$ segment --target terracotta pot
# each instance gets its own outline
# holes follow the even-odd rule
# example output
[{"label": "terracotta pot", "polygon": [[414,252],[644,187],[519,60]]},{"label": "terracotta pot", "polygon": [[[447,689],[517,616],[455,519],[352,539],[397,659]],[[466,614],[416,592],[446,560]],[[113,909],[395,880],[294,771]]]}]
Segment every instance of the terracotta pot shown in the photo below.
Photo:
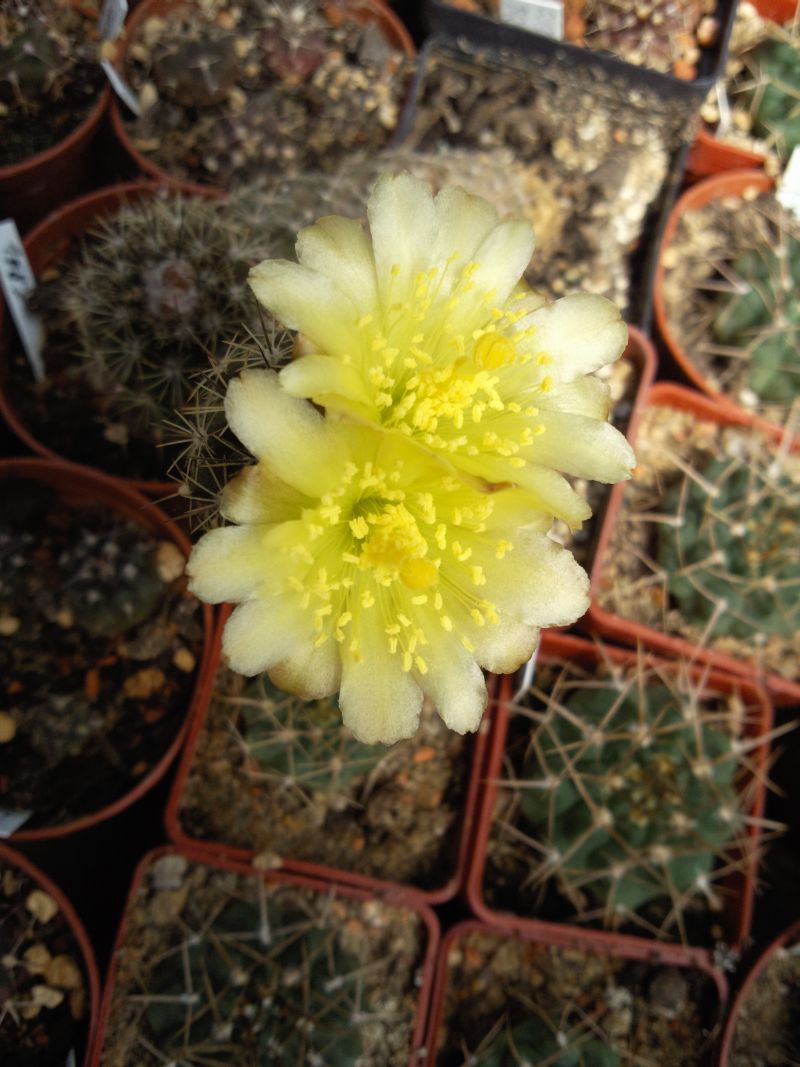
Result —
[{"label": "terracotta pot", "polygon": [[[735,996],[725,1023],[719,1051],[718,1067],[729,1067],[737,1025],[740,1019],[742,1010],[755,984],[764,970],[773,958],[776,952],[785,946],[790,946],[800,940],[800,921],[795,921],[762,951],[745,977]],[[787,997],[791,994],[787,989]]]},{"label": "terracotta pot", "polygon": [[[111,121],[115,136],[124,153],[144,175],[188,193],[223,197],[227,190],[209,183],[200,183],[178,178],[165,170],[135,146],[127,130],[123,109],[115,94],[111,103]],[[412,58],[416,52],[411,38],[403,23],[383,0],[348,0],[347,6],[354,19],[363,24],[376,20],[390,45]],[[128,44],[134,39],[140,26],[148,19],[155,16],[161,16],[186,5],[186,0],[141,0],[132,16],[127,21],[124,35],[120,40],[117,59],[117,68],[123,68]]]},{"label": "terracotta pot", "polygon": [[337,881],[310,877],[282,871],[254,871],[252,867],[232,859],[212,858],[193,849],[162,847],[147,854],[137,866],[116,939],[104,985],[104,989],[95,1036],[87,1058],[87,1067],[99,1067],[101,1060],[120,956],[124,952],[131,911],[134,906],[144,876],[149,866],[162,856],[178,854],[195,863],[260,879],[267,884],[281,884],[311,889],[329,898],[368,902],[373,900],[414,911],[421,919],[427,935],[427,939],[420,976],[419,999],[412,1040],[412,1053],[408,1065],[420,1062],[423,1039],[432,989],[436,954],[440,938],[438,922],[434,913],[416,894],[401,887],[387,884],[380,889],[371,890],[343,885]]},{"label": "terracotta pot", "polygon": [[[612,533],[622,502],[626,483],[620,483],[613,488],[600,533],[590,580],[591,604],[586,617],[590,628],[601,635],[629,645],[640,645],[671,657],[681,657],[698,664],[707,664],[713,668],[749,678],[755,685],[764,685],[775,704],[790,704],[800,702],[800,679],[788,679],[772,672],[757,677],[754,661],[738,659],[733,656],[706,648],[699,648],[688,639],[663,632],[605,610],[599,603],[598,593],[606,584],[603,569]],[[754,426],[754,419],[730,405],[726,407],[706,397],[677,385],[659,383],[652,388],[647,404],[669,407],[692,414],[698,420],[729,426],[757,429],[775,446],[787,447],[784,434],[775,426]]]},{"label": "terracotta pot", "polygon": [[[187,557],[191,547],[185,535],[157,506],[121,481],[91,470],[58,462],[36,459],[11,459],[0,461],[0,480],[13,477],[38,481],[53,488],[66,504],[77,507],[94,504],[108,508],[164,539],[173,542]],[[214,615],[209,605],[201,605],[205,641],[198,659],[194,688],[184,718],[171,743],[158,762],[126,793],[97,811],[55,826],[32,829],[21,828],[12,835],[15,842],[32,841],[60,838],[94,826],[127,809],[159,783],[166,773],[182,745],[190,719],[202,710],[203,702],[208,700],[210,680],[208,670]]]},{"label": "terracotta pot", "polygon": [[[166,808],[165,825],[168,837],[180,848],[207,856],[213,862],[231,861],[252,866],[258,854],[255,850],[220,841],[193,838],[186,833],[181,823],[180,814],[181,803],[209,714],[216,675],[221,665],[223,629],[233,609],[231,605],[224,605],[221,610],[208,666],[208,694],[202,712],[193,719]],[[442,903],[452,898],[463,884],[468,861],[472,830],[480,784],[478,769],[482,761],[486,735],[489,728],[488,719],[485,715],[476,738],[467,744],[465,759],[470,766],[460,825],[454,849],[443,884],[435,889],[423,890],[412,883],[404,884],[401,888],[430,905]],[[391,883],[357,872],[282,855],[280,859],[281,869],[293,874],[324,879],[382,893]],[[488,681],[491,705],[496,682],[491,676]]]},{"label": "terracotta pot", "polygon": [[95,179],[96,161],[89,152],[110,101],[110,88],[106,83],[99,92],[97,100],[81,123],[65,138],[53,146],[19,163],[0,167],[0,216],[7,214],[14,218],[23,233],[57,205],[78,195],[92,185]]},{"label": "terracotta pot", "polygon": [[761,171],[737,170],[714,175],[687,189],[674,206],[667,220],[662,240],[654,281],[654,313],[659,334],[683,373],[700,390],[717,401],[720,408],[731,408],[747,419],[750,424],[770,431],[776,428],[775,424],[742,408],[709,381],[693,361],[690,353],[685,350],[671,327],[664,296],[665,267],[664,258],[677,232],[683,217],[717,200],[741,196],[746,189],[764,193],[774,187],[774,180]]},{"label": "terracotta pot", "polygon": [[[123,205],[153,196],[159,187],[153,182],[134,182],[114,186],[91,193],[63,207],[46,218],[26,236],[24,244],[34,274],[39,275],[62,258],[68,251],[73,240],[81,237],[99,220],[118,211]],[[0,297],[0,415],[28,449],[37,455],[83,469],[83,465],[60,456],[41,441],[26,427],[9,394],[8,379],[8,363],[10,348],[16,341],[13,324]],[[175,484],[168,481],[151,481],[135,479],[121,479],[134,488],[157,497],[174,496]]]},{"label": "terracotta pot", "polygon": [[[709,127],[703,124],[700,127],[687,159],[686,167],[687,175],[692,181],[730,170],[757,168],[763,167],[765,160],[764,154],[742,148],[714,136]],[[754,7],[764,17],[781,25],[789,21],[797,11],[797,0],[752,0]]]},{"label": "terracotta pot", "polygon": [[85,1055],[78,1061],[87,1064],[92,1041],[97,1026],[100,1000],[100,982],[93,949],[83,925],[69,900],[64,895],[58,886],[53,882],[26,857],[0,841],[0,862],[19,869],[32,879],[38,886],[56,902],[80,950],[86,980],[88,1005]]},{"label": "terracotta pot", "polygon": [[467,935],[475,932],[493,936],[498,941],[519,941],[600,956],[611,956],[654,966],[660,965],[701,971],[711,980],[717,1000],[717,1019],[721,1015],[728,996],[728,989],[725,977],[704,958],[674,945],[663,945],[658,943],[630,944],[620,935],[602,936],[597,932],[560,924],[533,922],[524,928],[470,920],[453,926],[444,937],[439,950],[426,1039],[427,1056],[424,1067],[436,1067],[439,1051],[439,1034],[444,1018],[445,996],[448,985],[451,953],[458,950],[459,941]]},{"label": "terracotta pot", "polygon": [[[746,679],[696,667],[689,670],[690,677],[702,690],[740,695],[748,714],[745,719],[744,736],[747,740],[763,739],[763,743],[748,751],[748,780],[740,786],[752,797],[747,812],[747,834],[752,846],[746,868],[726,877],[722,884],[726,907],[721,916],[725,943],[740,949],[748,939],[753,918],[760,833],[759,826],[765,811],[770,732],[773,719],[772,708],[766,694]],[[515,686],[511,676],[502,680],[499,699],[493,717],[470,864],[467,879],[467,898],[472,911],[485,922],[504,929],[536,932],[545,921],[496,909],[485,902],[483,888],[486,859],[499,783],[503,778],[503,765],[510,717],[509,708]],[[542,636],[539,663],[567,662],[590,669],[607,664],[634,668],[642,659],[642,652],[589,642],[577,636],[547,630]],[[660,953],[662,948],[671,944],[641,935],[621,934],[591,927],[600,944],[619,945],[638,953]],[[704,948],[682,947],[687,958],[702,966],[711,965],[712,951]],[[661,669],[669,668],[671,661],[645,653],[645,663]],[[575,928],[585,929],[575,921]]]}]

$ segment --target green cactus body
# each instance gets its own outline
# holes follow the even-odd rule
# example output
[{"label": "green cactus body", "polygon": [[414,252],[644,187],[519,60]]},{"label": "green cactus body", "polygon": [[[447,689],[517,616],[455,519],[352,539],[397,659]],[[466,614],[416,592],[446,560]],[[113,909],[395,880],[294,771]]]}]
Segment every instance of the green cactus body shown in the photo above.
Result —
[{"label": "green cactus body", "polygon": [[342,715],[334,698],[308,702],[286,694],[274,687],[266,675],[261,675],[252,682],[241,697],[235,701],[240,707],[244,748],[253,770],[266,776],[285,781],[326,806],[336,807],[347,803],[354,786],[365,779],[386,754],[377,746],[357,742],[342,724]]},{"label": "green cactus body", "polygon": [[589,1030],[576,1039],[560,1032],[556,1033],[539,1018],[534,1017],[512,1027],[506,1027],[486,1051],[475,1056],[468,1062],[475,1067],[536,1067],[542,1063],[550,1067],[619,1067],[621,1061],[619,1055],[603,1041],[592,1036]]},{"label": "green cactus body", "polygon": [[798,592],[800,588],[800,550],[796,535],[800,490],[782,471],[760,470],[733,459],[713,459],[694,477],[687,477],[665,494],[662,510],[677,518],[677,522],[660,524],[656,560],[667,576],[668,590],[684,618],[713,626],[714,635],[765,642],[773,634],[789,639],[798,629]]},{"label": "green cactus body", "polygon": [[[313,926],[301,909],[281,907],[274,899],[261,910],[256,901],[233,898],[216,914],[202,937],[189,938],[181,952],[168,955],[152,972],[145,1018],[150,1038],[159,1050],[178,1056],[179,1062],[207,1062],[221,1065],[249,1063],[314,1064],[320,1067],[354,1067],[362,1050],[360,1037],[351,1017],[352,984],[346,977],[359,970],[359,962],[341,948],[336,933],[319,925]],[[181,1059],[184,1049],[194,1048],[201,1059]]]},{"label": "green cactus body", "polygon": [[800,145],[800,48],[790,40],[769,39],[753,50],[751,65],[756,75],[757,87],[754,93],[754,132],[776,146],[782,158],[788,158],[794,148]]},{"label": "green cactus body", "polygon": [[741,349],[746,355],[745,384],[763,401],[789,405],[800,390],[800,241],[788,233],[784,242],[775,246],[764,244],[741,253],[730,265],[738,280],[737,291],[720,295],[713,323],[713,335],[719,343]]},{"label": "green cactus body", "polygon": [[653,679],[642,685],[597,681],[549,700],[540,725],[533,731],[527,759],[518,782],[520,813],[545,855],[537,878],[555,877],[561,891],[580,908],[586,897],[614,923],[658,899],[682,901],[708,894],[711,869],[742,823],[734,782],[738,762],[728,733],[711,719],[705,720],[695,703]]}]

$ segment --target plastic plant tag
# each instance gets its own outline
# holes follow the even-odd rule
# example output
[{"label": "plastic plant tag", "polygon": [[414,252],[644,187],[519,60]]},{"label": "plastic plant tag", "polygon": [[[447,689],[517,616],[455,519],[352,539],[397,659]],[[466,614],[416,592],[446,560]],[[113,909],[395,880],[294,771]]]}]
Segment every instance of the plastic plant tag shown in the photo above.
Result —
[{"label": "plastic plant tag", "polygon": [[32,811],[14,811],[6,809],[0,809],[0,839],[5,839],[10,837],[33,815]]},{"label": "plastic plant tag", "polygon": [[42,354],[44,343],[44,328],[39,319],[29,311],[25,299],[35,289],[36,283],[14,219],[5,219],[0,224],[0,282],[9,309],[36,380],[41,382],[45,377],[45,369]]},{"label": "plastic plant tag", "polygon": [[564,35],[564,9],[562,0],[500,0],[500,18],[505,22],[558,41],[562,40]]},{"label": "plastic plant tag", "polygon": [[77,1067],[77,1063],[76,1059],[75,1050],[71,1049],[65,1061],[64,1067]]},{"label": "plastic plant tag", "polygon": [[779,180],[776,197],[780,204],[800,220],[800,146],[794,148],[788,162],[781,179]]},{"label": "plastic plant tag", "polygon": [[98,33],[102,40],[114,41],[118,38],[128,12],[128,0],[105,0],[98,19]]},{"label": "plastic plant tag", "polygon": [[131,112],[138,117],[141,115],[141,109],[137,97],[111,62],[107,59],[103,59],[100,64],[116,94]]}]

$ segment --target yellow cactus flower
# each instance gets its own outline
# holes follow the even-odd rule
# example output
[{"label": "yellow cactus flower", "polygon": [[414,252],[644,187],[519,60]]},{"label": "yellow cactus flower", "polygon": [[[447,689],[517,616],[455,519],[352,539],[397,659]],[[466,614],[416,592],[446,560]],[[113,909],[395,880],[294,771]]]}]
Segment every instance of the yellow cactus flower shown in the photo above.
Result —
[{"label": "yellow cactus flower", "polygon": [[251,271],[250,283],[258,300],[288,327],[300,331],[302,355],[280,373],[286,391],[402,436],[445,458],[456,470],[492,483],[511,483],[528,488],[540,507],[576,526],[591,513],[562,474],[613,482],[629,477],[635,458],[623,436],[607,423],[608,388],[591,373],[620,356],[628,333],[615,306],[602,297],[582,293],[549,303],[519,284],[534,248],[531,226],[525,221],[500,222],[493,207],[459,188],[446,188],[434,198],[426,185],[406,174],[380,178],[368,205],[370,237],[355,220],[328,216],[300,232],[297,244],[298,263],[266,260]]},{"label": "yellow cactus flower", "polygon": [[221,514],[234,524],[207,532],[195,546],[188,565],[192,590],[204,600],[239,602],[225,629],[223,647],[231,668],[249,676],[267,670],[277,686],[311,699],[337,692],[345,723],[361,741],[390,743],[415,733],[424,695],[429,696],[447,725],[459,732],[476,730],[488,699],[481,669],[513,671],[533,652],[541,626],[573,622],[587,608],[587,577],[571,555],[547,536],[551,516],[532,510],[525,490],[480,491],[400,435],[383,434],[371,426],[322,417],[308,401],[288,396],[275,372],[255,370],[229,384],[225,409],[232,431],[258,460],[227,484]]}]

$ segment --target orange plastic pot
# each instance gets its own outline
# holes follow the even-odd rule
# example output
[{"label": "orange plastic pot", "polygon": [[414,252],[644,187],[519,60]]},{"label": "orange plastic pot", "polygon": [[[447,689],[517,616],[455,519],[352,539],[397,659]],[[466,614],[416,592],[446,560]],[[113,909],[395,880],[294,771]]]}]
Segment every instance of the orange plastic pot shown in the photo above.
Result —
[{"label": "orange plastic pot", "polygon": [[[800,702],[800,678],[788,679],[774,672],[757,675],[754,660],[743,660],[706,648],[701,648],[684,638],[663,632],[608,611],[599,605],[599,592],[607,587],[608,580],[604,574],[604,565],[613,529],[621,508],[625,484],[621,482],[613,488],[600,533],[590,578],[591,603],[586,617],[591,629],[603,636],[634,646],[640,645],[673,658],[681,657],[693,663],[706,664],[715,669],[748,678],[753,684],[764,686],[774,703],[784,705]],[[658,405],[689,413],[697,420],[758,430],[775,447],[787,444],[781,430],[769,424],[757,425],[752,417],[730,405],[726,406],[678,385],[659,383],[652,388],[647,405]]]},{"label": "orange plastic pot", "polygon": [[96,102],[81,123],[66,137],[55,145],[21,162],[0,168],[0,217],[7,214],[14,218],[23,233],[56,206],[90,188],[95,178],[96,161],[89,152],[110,101],[110,88],[106,84],[100,91]]},{"label": "orange plastic pot", "polygon": [[[747,833],[753,848],[748,853],[748,867],[726,877],[723,883],[726,903],[721,917],[725,942],[738,950],[744,945],[750,934],[755,898],[760,826],[766,807],[766,783],[769,760],[769,736],[773,721],[772,707],[764,691],[745,678],[693,666],[689,676],[704,691],[740,695],[745,709],[743,737],[749,741],[762,741],[749,750],[749,775],[742,787],[750,796]],[[509,709],[514,687],[512,677],[503,679],[491,727],[474,839],[466,885],[468,902],[473,912],[486,923],[510,930],[529,931],[535,936],[540,927],[554,924],[515,913],[494,910],[484,899],[483,889],[487,850],[491,834],[494,807],[503,773],[503,762],[509,723]],[[644,659],[645,664],[664,669],[676,663],[647,653],[594,643],[576,636],[547,630],[542,637],[539,656],[540,663],[565,662],[591,669],[606,664],[633,668]],[[642,954],[643,958],[677,946],[643,936],[590,929],[599,943]],[[678,946],[687,959],[700,966],[711,966],[712,956],[710,949]]]},{"label": "orange plastic pot", "polygon": [[[205,840],[191,837],[184,831],[180,817],[181,800],[196,757],[200,740],[208,718],[215,679],[222,662],[222,632],[233,609],[231,605],[224,605],[221,610],[208,665],[208,692],[201,712],[193,719],[166,808],[165,823],[167,835],[178,847],[219,862],[233,861],[252,867],[257,855],[257,851],[221,841]],[[489,726],[488,717],[485,715],[467,758],[471,769],[467,779],[467,790],[454,851],[442,884],[428,891],[411,884],[404,884],[401,888],[429,905],[440,904],[454,897],[463,884],[469,859],[473,826],[480,783],[480,772]],[[297,875],[333,881],[383,893],[391,883],[358,872],[328,866],[284,855],[280,857],[281,869]],[[488,683],[491,705],[498,680],[490,677]]]},{"label": "orange plastic pot", "polygon": [[[106,188],[89,194],[63,207],[46,218],[28,234],[23,243],[34,274],[38,276],[65,256],[74,240],[82,237],[97,221],[118,211],[123,206],[155,195],[159,187],[154,182],[133,182]],[[9,353],[15,341],[14,327],[0,296],[0,414],[11,429],[29,450],[39,456],[82,468],[82,465],[58,455],[28,429],[16,408],[9,390]],[[157,497],[175,495],[174,483],[133,479],[121,479],[134,488]]]},{"label": "orange plastic pot", "polygon": [[[0,461],[0,483],[7,478],[21,478],[40,482],[52,488],[67,505],[75,507],[94,505],[106,507],[163,539],[173,542],[187,557],[192,547],[184,533],[154,504],[122,481],[89,469],[54,461],[38,459],[12,459]],[[165,775],[181,747],[191,718],[200,712],[209,695],[208,669],[214,618],[210,605],[202,605],[204,640],[202,652],[198,658],[194,688],[184,716],[171,743],[158,762],[128,791],[105,807],[62,824],[31,829],[24,826],[12,835],[13,842],[24,842],[50,840],[91,828],[127,809],[156,786]]]},{"label": "orange plastic pot", "polygon": [[71,933],[80,950],[87,983],[88,1005],[87,1029],[85,1055],[79,1062],[86,1064],[98,1021],[100,998],[100,982],[93,948],[83,925],[72,905],[57,885],[53,882],[25,856],[0,841],[0,862],[16,868],[31,878],[37,886],[54,900],[65,919]]},{"label": "orange plastic pot", "polygon": [[726,1021],[721,1040],[718,1063],[718,1067],[729,1067],[737,1025],[741,1016],[742,1009],[755,984],[766,967],[781,948],[795,944],[800,938],[800,920],[792,924],[770,943],[764,951],[760,954],[739,988],[736,994]]},{"label": "orange plastic pot", "polygon": [[420,972],[419,997],[410,1051],[409,1067],[422,1061],[425,1027],[432,990],[436,955],[440,939],[439,924],[434,913],[416,894],[401,887],[388,884],[379,889],[366,889],[345,885],[336,880],[322,880],[283,871],[255,871],[251,866],[235,860],[209,856],[192,849],[163,847],[146,854],[136,869],[108,968],[95,1036],[87,1058],[87,1067],[100,1067],[120,956],[126,949],[126,940],[131,911],[135,905],[144,876],[149,866],[162,856],[179,854],[191,862],[252,877],[268,884],[297,886],[318,892],[332,902],[337,898],[365,902],[377,900],[385,904],[405,908],[416,913],[421,919],[427,935],[425,950]]},{"label": "orange plastic pot", "polygon": [[[165,170],[135,146],[128,132],[120,102],[115,95],[111,104],[111,122],[116,139],[126,155],[142,173],[160,182],[190,193],[217,196],[225,196],[226,190],[210,183],[198,183],[176,177]],[[388,43],[411,58],[417,54],[412,40],[404,24],[383,0],[345,0],[341,5],[348,15],[363,24],[374,21],[378,23]],[[116,66],[123,69],[128,44],[134,40],[139,29],[147,19],[157,16],[163,16],[176,9],[186,5],[186,0],[142,0],[127,22],[124,35],[120,40]]]},{"label": "orange plastic pot", "polygon": [[664,296],[664,282],[666,273],[664,258],[684,216],[700,209],[713,201],[742,196],[746,190],[765,192],[774,188],[774,180],[762,171],[738,170],[716,174],[689,188],[674,205],[666,223],[654,279],[654,310],[658,332],[680,369],[697,388],[717,401],[720,406],[737,411],[753,425],[763,429],[774,430],[777,425],[744,409],[715,387],[702,373],[672,330]]},{"label": "orange plastic pot", "polygon": [[675,967],[680,969],[701,971],[712,981],[717,1002],[714,1022],[720,1018],[728,997],[728,987],[725,977],[705,958],[674,945],[662,945],[658,943],[630,944],[620,935],[600,936],[599,932],[577,928],[569,925],[542,922],[530,924],[524,928],[503,923],[468,920],[451,928],[444,937],[439,950],[426,1041],[427,1057],[424,1061],[425,1067],[436,1067],[440,1050],[439,1044],[440,1030],[444,1019],[445,997],[450,977],[450,957],[457,950],[460,940],[470,933],[481,933],[493,937],[498,941],[518,941],[596,956],[611,956],[646,965]]},{"label": "orange plastic pot", "polygon": [[[687,174],[692,181],[723,172],[738,169],[763,167],[765,158],[763,154],[742,148],[715,137],[705,125],[701,125],[687,158],[686,167]],[[791,20],[797,9],[797,0],[753,0],[754,7],[763,17],[782,25]]]}]

